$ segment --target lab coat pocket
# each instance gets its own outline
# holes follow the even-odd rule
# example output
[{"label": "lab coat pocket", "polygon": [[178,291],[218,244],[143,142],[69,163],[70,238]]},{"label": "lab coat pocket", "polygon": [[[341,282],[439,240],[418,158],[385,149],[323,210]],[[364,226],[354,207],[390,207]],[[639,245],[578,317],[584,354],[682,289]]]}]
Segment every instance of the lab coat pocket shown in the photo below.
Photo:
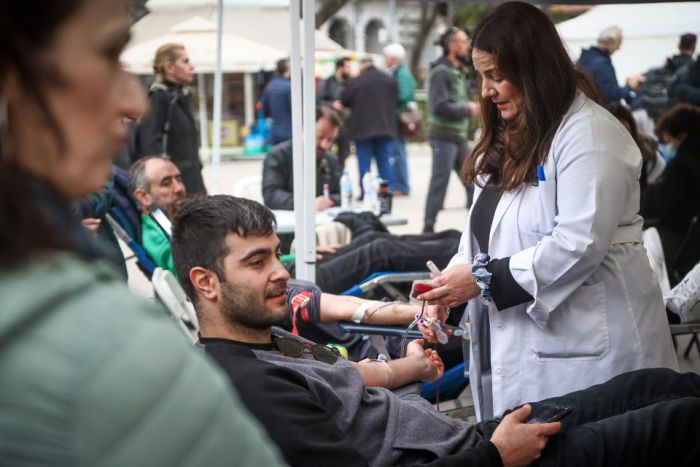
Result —
[{"label": "lab coat pocket", "polygon": [[541,181],[537,186],[529,186],[526,191],[520,211],[519,220],[519,224],[523,229],[525,234],[538,236],[538,239],[552,233],[554,225],[554,220],[556,213],[556,182],[553,180]]},{"label": "lab coat pocket", "polygon": [[550,314],[545,329],[540,329],[536,326],[531,326],[530,341],[531,349],[538,360],[559,360],[563,359],[586,360],[593,360],[603,358],[609,351],[609,339],[605,293],[605,284],[601,282],[591,285],[583,285],[572,295]]}]

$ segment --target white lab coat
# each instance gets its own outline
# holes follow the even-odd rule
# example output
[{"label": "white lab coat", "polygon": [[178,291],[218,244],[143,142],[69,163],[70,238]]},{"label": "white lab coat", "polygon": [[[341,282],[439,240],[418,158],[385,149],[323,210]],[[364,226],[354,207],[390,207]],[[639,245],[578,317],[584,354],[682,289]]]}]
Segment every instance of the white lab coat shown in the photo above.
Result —
[{"label": "white lab coat", "polygon": [[[493,305],[483,306],[478,298],[469,301],[463,322],[470,321],[470,381],[479,419],[491,418],[519,404],[564,394],[603,382],[618,374],[641,368],[658,367],[678,368],[659,286],[654,279],[642,242],[642,219],[639,215],[639,179],[642,161],[638,148],[624,127],[609,113],[579,92],[555,134],[547,159],[543,166],[546,181],[503,193],[495,212],[490,232],[489,251],[492,258],[510,257],[510,269],[516,282],[534,297],[534,301],[499,311]],[[471,233],[471,214],[457,252],[448,267],[471,262],[477,251],[476,242]],[[476,199],[482,191],[477,186]]]}]

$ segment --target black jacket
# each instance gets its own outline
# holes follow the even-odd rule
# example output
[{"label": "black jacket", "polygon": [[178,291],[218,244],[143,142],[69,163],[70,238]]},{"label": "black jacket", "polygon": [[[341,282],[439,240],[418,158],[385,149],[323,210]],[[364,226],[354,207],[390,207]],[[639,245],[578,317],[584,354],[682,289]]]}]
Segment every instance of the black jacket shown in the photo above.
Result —
[{"label": "black jacket", "polygon": [[167,82],[154,84],[149,91],[150,111],[141,122],[138,131],[138,151],[140,156],[163,154],[163,138],[165,131],[165,124],[169,119],[170,125],[166,153],[181,171],[183,182],[189,194],[206,192],[201,173],[202,165],[199,159],[199,147],[198,134],[193,113],[191,95],[184,92],[182,87]]},{"label": "black jacket", "polygon": [[[676,156],[670,161],[657,181],[652,184],[648,184],[642,196],[640,213],[648,224],[657,227],[662,241],[667,266],[671,272],[677,251],[688,229],[691,220],[694,215],[700,214],[700,135],[691,135],[680,145]],[[689,248],[679,262],[675,269],[682,273],[686,272],[700,260],[700,241],[692,238]]]},{"label": "black jacket", "polygon": [[322,81],[318,89],[317,104],[323,106],[332,107],[333,102],[340,99],[343,86],[337,79],[335,75],[332,75]]},{"label": "black jacket", "polygon": [[[264,202],[267,207],[271,209],[293,210],[294,206],[293,191],[294,193],[292,141],[288,140],[275,146],[266,156],[264,162],[262,187]],[[336,205],[340,205],[340,164],[335,156],[327,152],[317,161],[316,192],[317,196],[323,195],[323,185],[328,183],[331,198]]]},{"label": "black jacket", "polygon": [[348,81],[346,87],[341,96],[341,103],[352,110],[346,129],[349,138],[355,141],[368,138],[383,136],[396,137],[398,128],[397,116],[398,94],[398,87],[393,77],[371,66],[362,72],[360,76]]}]

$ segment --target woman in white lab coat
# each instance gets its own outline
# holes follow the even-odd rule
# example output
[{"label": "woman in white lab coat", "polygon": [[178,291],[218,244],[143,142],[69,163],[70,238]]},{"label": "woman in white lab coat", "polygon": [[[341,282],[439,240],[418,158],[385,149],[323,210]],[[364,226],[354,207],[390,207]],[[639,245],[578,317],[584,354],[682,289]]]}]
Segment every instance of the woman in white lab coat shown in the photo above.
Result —
[{"label": "woman in white lab coat", "polygon": [[585,95],[594,94],[587,79],[575,69],[551,21],[539,9],[524,3],[504,3],[492,11],[473,32],[472,57],[481,82],[483,136],[465,162],[462,174],[478,186],[458,252],[442,275],[435,278],[436,288],[420,297],[450,307],[469,300],[463,326],[470,331],[470,381],[479,418],[497,416],[510,407],[585,388],[631,370],[652,367],[678,368],[660,292],[641,243],[642,218],[638,215],[641,154],[629,134],[613,116]]}]

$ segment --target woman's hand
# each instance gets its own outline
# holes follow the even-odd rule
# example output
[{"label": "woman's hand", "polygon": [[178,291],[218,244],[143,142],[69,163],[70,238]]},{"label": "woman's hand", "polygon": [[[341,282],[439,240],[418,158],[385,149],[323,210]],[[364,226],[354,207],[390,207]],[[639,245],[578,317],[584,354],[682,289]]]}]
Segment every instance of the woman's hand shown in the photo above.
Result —
[{"label": "woman's hand", "polygon": [[471,264],[455,266],[438,276],[432,278],[435,288],[418,296],[417,300],[424,300],[447,307],[454,307],[459,305],[480,294],[480,289],[476,283],[475,279],[471,272]]},{"label": "woman's hand", "polygon": [[[439,323],[448,337],[452,335],[452,329],[445,329],[446,320],[449,315],[449,309],[440,305],[428,305],[425,310],[424,317],[436,319]],[[430,327],[426,327],[419,323],[418,326],[425,340],[430,343],[439,343],[435,331]]]}]

